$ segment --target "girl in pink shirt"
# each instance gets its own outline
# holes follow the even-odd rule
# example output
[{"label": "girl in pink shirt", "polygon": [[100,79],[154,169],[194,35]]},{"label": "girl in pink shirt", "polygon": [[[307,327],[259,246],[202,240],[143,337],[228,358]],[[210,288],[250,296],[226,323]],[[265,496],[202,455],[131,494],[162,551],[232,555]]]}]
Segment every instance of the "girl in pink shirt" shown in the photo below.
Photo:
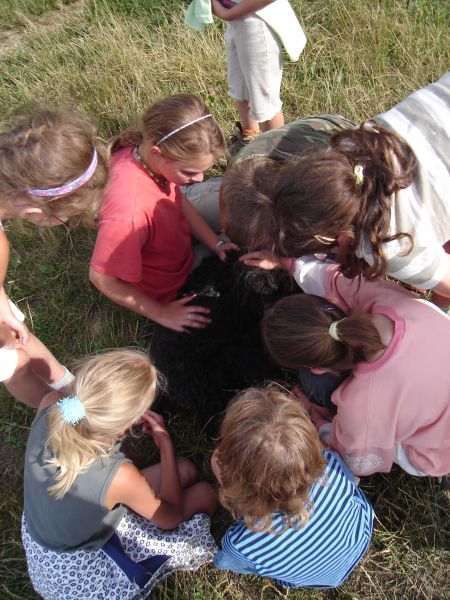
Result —
[{"label": "girl in pink shirt", "polygon": [[193,251],[191,235],[224,261],[225,250],[237,246],[222,241],[192,204],[184,196],[179,186],[202,181],[204,173],[224,150],[223,136],[217,124],[201,100],[193,95],[182,94],[164,98],[148,108],[138,129],[128,129],[111,143],[113,154],[109,181],[99,216],[99,228],[90,271],[91,282],[105,295],[118,304],[147,317],[170,329],[182,332],[190,328],[203,328],[210,322],[205,307],[188,305],[194,296],[176,299],[178,290],[183,286],[193,265]]},{"label": "girl in pink shirt", "polygon": [[332,373],[346,376],[330,396],[337,413],[312,404],[304,397],[304,402],[324,441],[328,440],[343,456],[355,474],[362,475],[390,471],[395,462],[410,474],[440,476],[450,473],[450,373],[447,362],[450,351],[450,319],[435,306],[399,286],[387,281],[367,281],[363,279],[347,279],[339,271],[338,265],[304,257],[295,262],[293,273],[297,282],[306,293],[281,299],[264,317],[263,335],[266,346],[274,361],[289,369],[309,368],[313,373]]}]

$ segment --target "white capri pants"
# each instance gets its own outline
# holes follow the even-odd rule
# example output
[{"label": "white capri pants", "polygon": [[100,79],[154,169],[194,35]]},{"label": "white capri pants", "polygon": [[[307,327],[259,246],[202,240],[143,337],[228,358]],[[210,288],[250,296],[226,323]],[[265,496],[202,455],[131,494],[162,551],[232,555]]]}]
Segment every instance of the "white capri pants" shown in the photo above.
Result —
[{"label": "white capri pants", "polygon": [[281,108],[280,90],[282,75],[282,47],[277,37],[262,19],[252,14],[228,23],[225,36],[228,58],[228,95],[236,100],[249,100],[251,116],[259,123],[272,119]]}]

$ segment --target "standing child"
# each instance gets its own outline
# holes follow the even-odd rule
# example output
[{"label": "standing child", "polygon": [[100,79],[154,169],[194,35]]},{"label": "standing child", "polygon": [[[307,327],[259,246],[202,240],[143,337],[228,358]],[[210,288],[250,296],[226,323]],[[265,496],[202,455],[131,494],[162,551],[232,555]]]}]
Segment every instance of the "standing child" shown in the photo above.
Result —
[{"label": "standing child", "polygon": [[[242,0],[234,2],[230,0],[211,0],[212,13],[228,23],[225,35],[228,58],[228,78],[229,94],[235,101],[240,117],[236,130],[236,146],[250,143],[259,132],[277,128],[284,124],[280,91],[282,75],[282,47],[284,46],[291,60],[297,61],[306,42],[306,38],[293,10],[287,0]],[[210,21],[205,18],[204,0],[195,0],[188,12],[187,23],[199,29],[195,22],[196,10],[205,23]]]},{"label": "standing child", "polygon": [[367,550],[372,534],[373,511],[365,497],[355,484],[349,469],[336,452],[323,450],[314,426],[299,402],[272,385],[266,388],[251,388],[241,394],[228,407],[221,429],[219,442],[212,459],[212,467],[220,485],[220,500],[237,520],[228,530],[222,540],[222,549],[215,557],[215,565],[220,568],[272,578],[285,587],[336,587],[346,579]]},{"label": "standing child", "polygon": [[[126,131],[112,142],[112,163],[110,179],[99,216],[99,229],[91,266],[91,281],[102,293],[115,302],[176,331],[186,331],[188,327],[203,328],[209,323],[206,307],[187,305],[195,296],[175,300],[178,290],[183,286],[193,265],[194,257],[191,235],[224,260],[225,250],[237,246],[223,242],[192,204],[185,198],[179,186],[202,181],[204,171],[210,168],[224,148],[223,136],[216,122],[200,99],[187,93],[164,98],[150,107],[144,114],[140,129]],[[219,227],[218,201],[215,206],[203,208],[210,222]]]},{"label": "standing child", "polygon": [[58,225],[81,215],[91,217],[98,207],[107,176],[106,163],[96,145],[95,129],[85,118],[61,111],[37,108],[31,112],[18,116],[14,126],[10,131],[0,134],[0,321],[3,345],[0,349],[1,364],[0,379],[16,399],[32,406],[37,406],[48,384],[55,389],[61,389],[71,381],[72,376],[37,338],[31,334],[23,323],[24,316],[8,298],[4,288],[9,256],[9,245],[1,223],[9,220],[24,219],[42,227]]},{"label": "standing child", "polygon": [[342,454],[354,473],[358,475],[369,475],[376,472],[389,472],[394,462],[414,476],[442,476],[450,473],[450,376],[447,360],[450,353],[450,318],[435,306],[392,282],[345,278],[335,263],[321,262],[309,256],[295,261],[294,278],[306,293],[284,298],[268,311],[263,320],[263,338],[269,354],[276,363],[288,369],[304,369],[316,375],[309,377],[308,385],[315,396],[323,397],[323,384],[328,388],[327,374],[340,375],[328,397],[333,412],[310,405],[311,414],[325,440],[330,436],[332,446]]},{"label": "standing child", "polygon": [[[146,596],[155,583],[177,569],[195,569],[211,559],[215,544],[209,532],[209,519],[198,512],[212,514],[218,505],[210,485],[197,482],[197,472],[191,461],[175,458],[172,443],[160,416],[147,411],[154,399],[157,382],[155,369],[145,355],[136,351],[118,350],[86,359],[80,363],[68,397],[52,392],[43,399],[31,428],[25,456],[24,507],[22,538],[27,558],[28,570],[35,589],[46,600],[85,600],[103,598],[123,600]],[[130,426],[142,422],[144,430],[153,437],[161,455],[161,463],[139,471],[119,450],[119,441]]]}]

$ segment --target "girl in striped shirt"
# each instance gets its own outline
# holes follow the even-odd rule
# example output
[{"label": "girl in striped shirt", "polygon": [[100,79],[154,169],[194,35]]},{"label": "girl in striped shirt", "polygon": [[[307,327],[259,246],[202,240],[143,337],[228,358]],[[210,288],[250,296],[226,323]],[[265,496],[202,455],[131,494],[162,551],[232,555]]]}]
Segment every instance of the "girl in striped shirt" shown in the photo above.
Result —
[{"label": "girl in striped shirt", "polygon": [[236,519],[222,539],[222,549],[216,555],[214,560],[216,567],[241,573],[256,574],[274,579],[279,584],[289,588],[308,587],[330,588],[338,586],[347,578],[366,551],[372,535],[373,512],[370,504],[354,482],[351,472],[337,453],[323,448],[314,425],[298,401],[275,386],[264,388],[252,388],[245,391],[230,404],[221,427],[219,443],[212,457],[212,467],[220,486],[219,498]]}]

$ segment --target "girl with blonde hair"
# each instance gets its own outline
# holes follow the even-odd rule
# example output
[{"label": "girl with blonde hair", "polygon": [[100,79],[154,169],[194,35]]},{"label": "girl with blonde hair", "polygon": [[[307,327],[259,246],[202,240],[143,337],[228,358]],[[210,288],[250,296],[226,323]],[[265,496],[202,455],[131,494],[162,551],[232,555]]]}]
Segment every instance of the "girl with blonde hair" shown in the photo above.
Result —
[{"label": "girl with blonde hair", "polygon": [[[128,350],[117,350],[82,360],[66,396],[53,392],[44,397],[30,431],[25,457],[24,508],[22,535],[31,580],[36,591],[46,600],[104,598],[122,600],[145,596],[157,581],[177,569],[194,569],[211,559],[215,544],[209,533],[209,518],[202,513],[213,514],[217,503],[210,485],[197,482],[197,470],[189,460],[176,458],[170,437],[160,416],[148,410],[154,399],[157,387],[157,373],[145,354]],[[139,471],[120,451],[120,441],[128,427],[141,423],[144,431],[152,436],[160,451],[161,463]]]},{"label": "girl with blonde hair", "polygon": [[91,222],[99,204],[107,178],[106,160],[97,142],[95,128],[85,117],[64,111],[40,107],[36,107],[28,112],[16,115],[11,129],[0,134],[0,341],[0,379],[15,398],[36,408],[49,385],[56,389],[63,389],[70,381],[72,376],[37,338],[29,332],[24,323],[24,315],[9,299],[4,288],[9,256],[9,245],[2,224],[10,220],[23,219],[42,227],[58,225],[80,217]]},{"label": "girl with blonde hair", "polygon": [[372,531],[373,511],[366,498],[355,484],[347,466],[336,452],[325,450],[321,444],[316,429],[297,399],[273,385],[265,388],[251,388],[238,395],[228,407],[220,431],[220,439],[212,458],[212,467],[220,486],[219,494],[221,502],[233,515],[236,520],[222,539],[222,548],[213,559],[218,568],[270,577],[284,587],[335,587],[345,580],[365,553],[370,542]]},{"label": "girl with blonde hair", "polygon": [[128,129],[111,143],[112,163],[110,180],[100,212],[98,237],[91,263],[90,277],[93,284],[111,300],[164,326],[177,331],[187,331],[191,328],[203,328],[208,324],[207,309],[200,306],[187,305],[195,296],[176,299],[177,293],[184,284],[195,262],[191,235],[224,261],[226,249],[237,247],[221,240],[207,221],[219,229],[219,216],[218,201],[213,207],[205,205],[201,211],[207,219],[186,199],[179,186],[202,181],[204,173],[224,151],[223,135],[212,115],[200,99],[190,94],[180,94],[164,98],[151,106],[145,112],[139,129]]}]

